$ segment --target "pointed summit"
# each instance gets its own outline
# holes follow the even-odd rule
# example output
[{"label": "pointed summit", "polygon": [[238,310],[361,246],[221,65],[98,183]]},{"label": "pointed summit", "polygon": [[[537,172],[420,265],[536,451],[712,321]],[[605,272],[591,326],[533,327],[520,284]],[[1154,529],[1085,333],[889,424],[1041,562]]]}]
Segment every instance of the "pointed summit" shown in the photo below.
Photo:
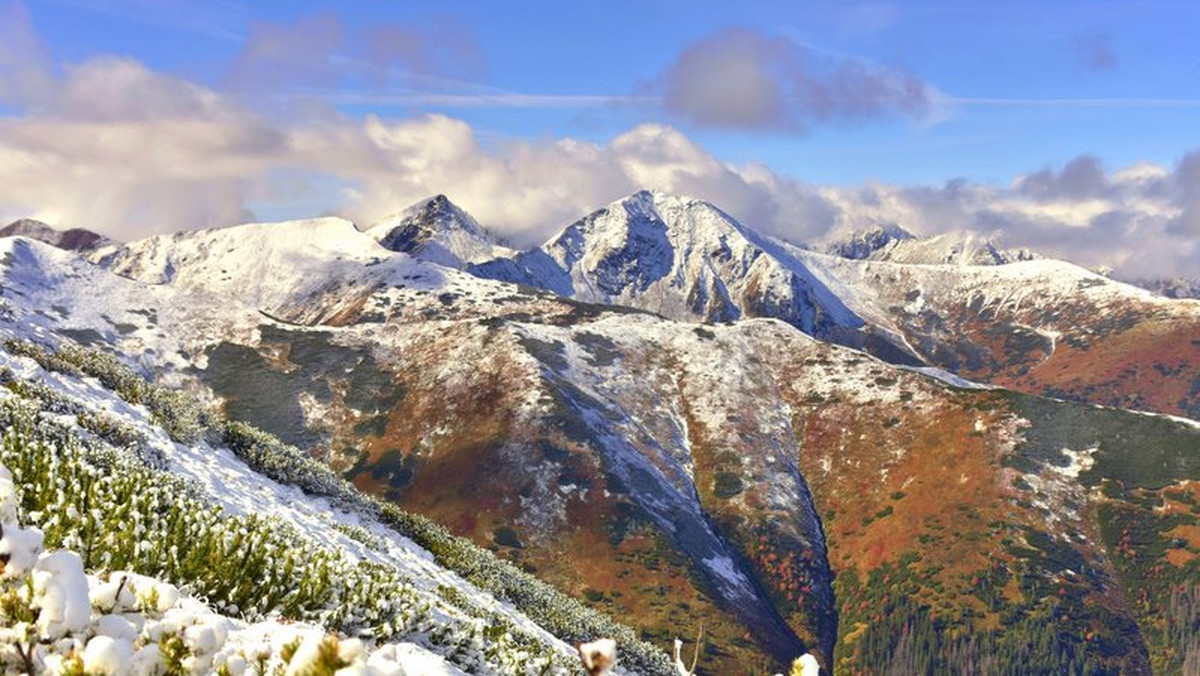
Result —
[{"label": "pointed summit", "polygon": [[503,247],[466,212],[454,204],[442,193],[413,204],[399,213],[373,224],[365,232],[389,250],[409,254],[417,258],[456,268],[462,268],[469,264],[512,253]]},{"label": "pointed summit", "polygon": [[80,252],[90,252],[111,242],[95,232],[80,228],[74,228],[63,231],[54,228],[41,221],[26,218],[15,221],[0,229],[0,237],[25,237],[43,242],[61,249]]}]

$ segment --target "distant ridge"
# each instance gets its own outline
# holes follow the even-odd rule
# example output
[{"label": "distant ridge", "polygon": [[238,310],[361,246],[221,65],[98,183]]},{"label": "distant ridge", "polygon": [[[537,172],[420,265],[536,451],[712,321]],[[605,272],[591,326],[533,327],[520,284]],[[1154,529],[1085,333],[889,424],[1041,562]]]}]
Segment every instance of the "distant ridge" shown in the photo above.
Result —
[{"label": "distant ridge", "polygon": [[66,230],[58,230],[40,221],[32,219],[19,219],[0,229],[0,237],[8,237],[21,236],[40,241],[62,249],[81,252],[90,252],[112,242],[95,232],[81,228],[74,228]]}]

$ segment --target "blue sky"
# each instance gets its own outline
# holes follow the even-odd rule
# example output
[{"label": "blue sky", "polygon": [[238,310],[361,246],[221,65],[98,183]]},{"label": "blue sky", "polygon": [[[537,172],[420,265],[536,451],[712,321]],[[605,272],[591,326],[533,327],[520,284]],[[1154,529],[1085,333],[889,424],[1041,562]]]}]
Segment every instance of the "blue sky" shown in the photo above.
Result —
[{"label": "blue sky", "polygon": [[[1200,142],[1200,47],[1193,30],[1200,25],[1200,5],[1189,2],[804,2],[699,3],[678,1],[625,2],[269,3],[70,0],[29,3],[31,15],[56,59],[69,64],[102,53],[128,55],[158,69],[219,86],[236,61],[244,39],[261,21],[286,25],[323,13],[336,16],[348,36],[385,21],[409,25],[419,32],[437,23],[450,24],[475,51],[472,64],[449,64],[444,78],[463,83],[437,85],[395,76],[387,83],[322,83],[328,90],[362,102],[339,106],[350,115],[374,112],[391,117],[436,110],[470,122],[483,137],[571,137],[602,141],[645,119],[676,124],[720,157],[734,162],[761,162],[817,183],[852,184],[871,179],[895,182],[936,182],[960,176],[976,180],[1008,181],[1016,174],[1092,152],[1113,167],[1145,160],[1168,163]],[[803,130],[750,130],[696,127],[647,106],[625,103],[571,104],[568,97],[627,97],[663,72],[686,46],[728,27],[742,27],[789,39],[816,54],[905,70],[952,99],[928,119],[884,116],[863,120],[834,120]],[[429,93],[468,95],[492,91],[546,97],[543,103],[422,105],[396,100],[397,95]]]},{"label": "blue sky", "polygon": [[333,214],[369,224],[433,193],[446,193],[489,228],[519,245],[535,244],[580,216],[639,188],[655,188],[706,198],[757,230],[803,244],[882,224],[898,224],[922,236],[966,232],[1130,275],[1200,275],[1200,46],[1200,4],[1189,2],[682,2],[294,2],[252,3],[239,0],[0,0],[0,219],[31,215],[56,225],[89,227],[122,240],[179,229]]}]

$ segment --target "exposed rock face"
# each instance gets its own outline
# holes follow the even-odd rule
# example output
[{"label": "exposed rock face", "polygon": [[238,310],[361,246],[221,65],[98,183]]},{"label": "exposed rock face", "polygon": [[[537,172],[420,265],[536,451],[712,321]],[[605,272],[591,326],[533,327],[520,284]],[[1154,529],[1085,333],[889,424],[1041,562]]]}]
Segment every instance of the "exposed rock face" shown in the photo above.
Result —
[{"label": "exposed rock face", "polygon": [[42,222],[31,219],[20,219],[0,229],[0,237],[12,237],[19,236],[26,237],[40,241],[62,249],[81,252],[88,252],[110,243],[106,238],[94,232],[80,228],[74,228],[63,231],[58,230]]},{"label": "exposed rock face", "polygon": [[455,205],[444,195],[438,195],[413,205],[396,215],[372,225],[366,232],[378,241],[384,248],[447,266],[457,268],[513,253],[502,246],[467,213]]}]

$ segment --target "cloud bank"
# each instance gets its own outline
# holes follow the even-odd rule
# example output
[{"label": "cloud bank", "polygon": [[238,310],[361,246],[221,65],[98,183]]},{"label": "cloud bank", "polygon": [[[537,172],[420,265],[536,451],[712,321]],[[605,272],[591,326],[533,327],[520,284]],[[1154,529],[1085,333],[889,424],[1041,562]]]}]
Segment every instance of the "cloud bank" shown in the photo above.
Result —
[{"label": "cloud bank", "polygon": [[[522,245],[534,245],[589,211],[636,190],[654,188],[707,199],[753,228],[796,243],[816,242],[882,223],[895,223],[923,236],[962,230],[993,237],[1003,246],[1024,247],[1091,266],[1108,266],[1125,277],[1196,275],[1200,251],[1200,151],[1183,156],[1174,167],[1142,165],[1113,170],[1089,155],[1019,176],[1003,187],[955,180],[940,186],[867,185],[855,188],[823,188],[761,165],[724,163],[678,128],[660,123],[639,124],[601,144],[566,138],[535,140],[489,138],[485,144],[467,122],[442,115],[351,118],[326,105],[292,117],[267,114],[233,90],[220,90],[149,69],[128,58],[100,57],[59,69],[50,66],[20,5],[0,7],[0,42],[12,47],[0,56],[0,106],[17,112],[0,115],[0,221],[29,215],[62,227],[88,227],[123,241],[174,230],[229,225],[305,204],[309,215],[334,212],[368,224],[431,194],[446,193],[496,233]],[[916,110],[921,87],[890,75],[809,71],[790,45],[735,31],[698,44],[671,67],[666,82],[681,115],[698,114],[705,100],[692,81],[715,52],[732,58],[719,78],[743,81],[747,100],[705,114],[713,125],[754,126],[804,125],[821,118]],[[342,35],[343,28],[319,19],[260,34],[239,58],[293,63],[297,36]],[[385,35],[364,59],[381,65],[431,69],[435,54],[390,53],[394,41]],[[340,62],[324,47],[307,78],[339,77]],[[293,83],[297,76],[281,66],[274,76]],[[799,91],[823,93],[800,102]]]}]

